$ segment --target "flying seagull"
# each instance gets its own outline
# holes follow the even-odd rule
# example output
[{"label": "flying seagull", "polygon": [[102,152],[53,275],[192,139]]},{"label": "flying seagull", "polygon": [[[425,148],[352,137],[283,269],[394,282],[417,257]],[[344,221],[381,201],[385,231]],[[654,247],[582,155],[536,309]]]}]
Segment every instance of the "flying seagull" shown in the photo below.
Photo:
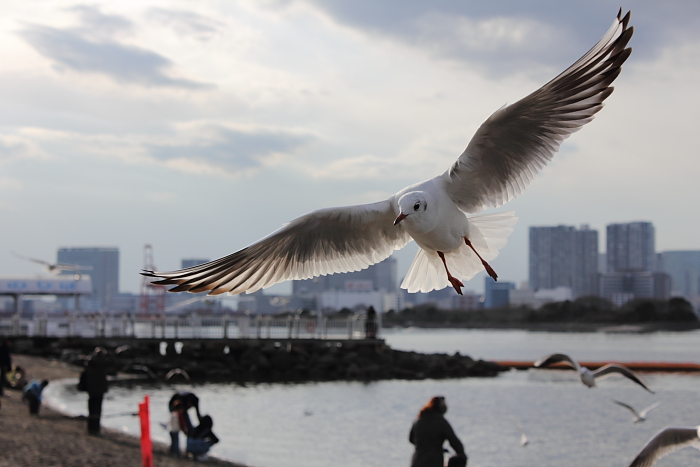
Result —
[{"label": "flying seagull", "polygon": [[660,402],[656,402],[642,410],[643,411],[638,412],[631,406],[622,402],[613,399],[613,402],[627,409],[633,413],[635,417],[633,421],[634,423],[638,423],[646,421],[646,416],[648,412],[660,405]]},{"label": "flying seagull", "polygon": [[149,378],[154,380],[157,379],[157,376],[151,369],[144,365],[139,364],[135,364],[131,366],[131,371],[139,371],[145,373]]},{"label": "flying seagull", "polygon": [[18,254],[19,253],[12,252],[13,255],[21,259],[27,260],[44,266],[46,271],[52,273],[59,274],[63,272],[73,271],[92,270],[92,266],[84,266],[72,264],[64,263],[53,263],[39,259],[37,259]]},{"label": "flying seagull", "polygon": [[650,467],[660,458],[678,449],[685,447],[693,447],[700,450],[700,425],[699,427],[681,428],[665,428],[654,436],[646,445],[628,467]]},{"label": "flying seagull", "polygon": [[184,370],[180,368],[176,368],[171,370],[165,375],[165,381],[168,381],[177,375],[179,375],[185,379],[186,381],[190,381],[190,377],[188,373]]},{"label": "flying seagull", "polygon": [[250,293],[283,281],[305,279],[328,274],[361,270],[386,258],[413,239],[420,247],[400,287],[412,292],[426,292],[451,285],[459,295],[464,282],[484,269],[495,280],[498,276],[489,263],[505,244],[516,220],[512,211],[476,216],[466,216],[490,207],[499,207],[522,192],[536,175],[552,158],[565,138],[592,120],[613,90],[611,86],[631,52],[627,46],[634,29],[628,26],[630,12],[623,17],[620,10],[611,27],[596,45],[557,77],[521,100],[497,110],[482,124],[455,163],[443,174],[403,189],[386,200],[370,204],[322,209],[297,218],[261,240],[232,254],[204,264],[172,272],[143,271],[142,275],[160,278],[152,284],[175,285],[169,292],[210,293],[208,295]]},{"label": "flying seagull", "polygon": [[526,447],[529,443],[529,441],[522,427],[514,417],[513,416],[512,420],[519,432],[521,436],[520,442],[521,446]]},{"label": "flying seagull", "polygon": [[605,365],[596,370],[592,371],[585,367],[579,365],[579,363],[567,355],[557,353],[542,358],[535,362],[533,366],[537,368],[544,367],[557,363],[563,363],[575,369],[579,374],[581,382],[585,385],[592,388],[596,386],[596,379],[606,377],[616,373],[622,375],[638,384],[651,393],[654,393],[634,372],[625,366],[613,363]]}]

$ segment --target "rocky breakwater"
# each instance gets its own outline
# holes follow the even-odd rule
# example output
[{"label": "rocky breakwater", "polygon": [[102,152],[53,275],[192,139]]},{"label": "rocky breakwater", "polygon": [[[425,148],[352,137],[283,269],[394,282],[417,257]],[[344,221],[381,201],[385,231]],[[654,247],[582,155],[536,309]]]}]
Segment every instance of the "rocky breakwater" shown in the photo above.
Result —
[{"label": "rocky breakwater", "polygon": [[[365,381],[388,379],[432,379],[494,376],[507,369],[492,362],[477,360],[458,354],[425,354],[395,350],[385,345],[382,341],[368,342],[309,342],[303,343],[254,341],[245,343],[213,344],[209,343],[189,344],[182,347],[178,354],[168,347],[168,351],[161,353],[162,347],[146,346],[138,344],[122,346],[108,350],[113,359],[115,370],[124,373],[138,373],[155,380],[165,380],[168,373],[177,378],[183,378],[182,372],[170,372],[178,368],[184,371],[192,381],[207,382],[289,382],[354,380]],[[90,349],[63,349],[61,359],[80,365]]]}]

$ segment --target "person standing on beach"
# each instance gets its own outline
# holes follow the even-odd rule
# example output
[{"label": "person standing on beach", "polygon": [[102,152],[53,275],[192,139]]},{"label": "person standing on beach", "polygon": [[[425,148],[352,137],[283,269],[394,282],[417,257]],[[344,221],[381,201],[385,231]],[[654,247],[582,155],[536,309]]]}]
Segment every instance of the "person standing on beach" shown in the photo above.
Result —
[{"label": "person standing on beach", "polygon": [[467,457],[461,442],[457,437],[448,421],[444,418],[447,408],[444,397],[437,396],[430,399],[421,409],[410,430],[409,441],[416,447],[411,462],[411,467],[444,467],[443,443],[447,440],[456,453],[456,457],[464,460],[465,466]]},{"label": "person standing on beach", "polygon": [[365,338],[372,339],[376,338],[377,332],[376,312],[373,306],[369,306],[369,307],[366,313],[365,330]]},{"label": "person standing on beach", "polygon": [[23,399],[27,401],[29,406],[29,414],[38,416],[42,400],[42,394],[43,390],[49,383],[46,379],[41,382],[33,380],[23,388]]},{"label": "person standing on beach", "polygon": [[0,397],[4,396],[4,387],[7,383],[7,374],[11,369],[12,362],[11,357],[10,350],[11,342],[7,339],[3,339],[0,345]]},{"label": "person standing on beach", "polygon": [[179,400],[175,400],[170,406],[171,411],[169,421],[166,427],[170,433],[171,443],[169,453],[175,456],[180,456],[179,439],[179,435],[180,431],[184,431],[186,435],[185,412],[184,404]]},{"label": "person standing on beach", "polygon": [[104,395],[108,390],[107,376],[108,370],[108,363],[105,349],[98,347],[93,352],[84,371],[84,379],[85,389],[88,394],[88,415],[87,426],[89,435],[99,436],[100,432],[100,423],[102,402]]},{"label": "person standing on beach", "polygon": [[188,412],[189,409],[194,407],[196,412],[198,424],[201,424],[201,417],[199,409],[199,399],[194,393],[188,392],[180,392],[174,394],[169,401],[168,408],[171,413],[173,410],[174,405],[178,400],[184,407],[183,420],[183,424],[181,427],[182,431],[189,435],[193,428]]}]

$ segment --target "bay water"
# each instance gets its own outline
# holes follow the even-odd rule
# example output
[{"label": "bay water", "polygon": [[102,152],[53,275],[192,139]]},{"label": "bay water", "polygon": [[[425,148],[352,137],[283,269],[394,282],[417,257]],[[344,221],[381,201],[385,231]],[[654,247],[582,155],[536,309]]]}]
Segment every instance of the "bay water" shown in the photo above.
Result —
[{"label": "bay water", "polygon": [[[408,441],[408,432],[419,408],[433,395],[445,395],[449,408],[446,416],[463,442],[469,455],[469,466],[626,466],[654,434],[665,426],[695,426],[700,424],[700,375],[676,373],[644,373],[643,378],[657,392],[653,395],[628,380],[614,376],[600,381],[597,388],[584,387],[573,370],[530,370],[507,372],[493,378],[469,378],[449,380],[308,383],[304,384],[262,384],[140,385],[111,388],[103,406],[103,425],[136,435],[140,432],[137,417],[121,414],[133,412],[147,393],[151,404],[151,431],[154,439],[169,443],[169,435],[159,424],[167,420],[167,402],[174,391],[190,390],[199,395],[201,411],[214,417],[214,431],[222,440],[212,448],[211,455],[258,467],[344,466],[349,467],[408,466],[413,447]],[[659,361],[700,362],[700,333],[609,334],[605,333],[541,333],[522,331],[386,329],[383,336],[393,348],[426,352],[460,353],[483,359],[533,360],[551,352],[565,352],[580,360],[611,361]],[[56,408],[73,415],[86,414],[86,395],[75,390],[75,381],[47,386],[44,399]],[[700,465],[700,452],[687,448],[658,461],[657,466]],[[640,409],[660,400],[661,405],[649,413],[647,422],[632,424],[632,414],[612,402],[615,398]],[[522,448],[516,422],[526,431],[531,444]]]}]

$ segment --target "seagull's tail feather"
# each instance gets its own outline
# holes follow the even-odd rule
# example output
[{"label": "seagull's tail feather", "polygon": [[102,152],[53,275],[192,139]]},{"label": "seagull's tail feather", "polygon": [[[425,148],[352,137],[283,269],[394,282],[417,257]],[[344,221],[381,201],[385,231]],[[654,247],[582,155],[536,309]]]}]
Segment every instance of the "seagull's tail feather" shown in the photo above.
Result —
[{"label": "seagull's tail feather", "polygon": [[449,282],[440,258],[436,252],[432,251],[427,251],[419,248],[409,269],[400,287],[405,289],[410,293],[421,292],[425,293],[434,290],[442,289],[449,285]]},{"label": "seagull's tail feather", "polygon": [[[469,240],[485,261],[489,261],[498,256],[499,251],[507,242],[507,238],[512,232],[517,219],[514,215],[514,211],[496,213],[469,217]],[[441,260],[436,252],[419,249],[401,285],[405,289],[410,293],[421,292],[427,292],[444,288],[450,285]],[[445,254],[446,261],[451,274],[463,281],[471,280],[476,274],[484,269],[479,259],[467,245],[463,243],[461,247]]]}]

